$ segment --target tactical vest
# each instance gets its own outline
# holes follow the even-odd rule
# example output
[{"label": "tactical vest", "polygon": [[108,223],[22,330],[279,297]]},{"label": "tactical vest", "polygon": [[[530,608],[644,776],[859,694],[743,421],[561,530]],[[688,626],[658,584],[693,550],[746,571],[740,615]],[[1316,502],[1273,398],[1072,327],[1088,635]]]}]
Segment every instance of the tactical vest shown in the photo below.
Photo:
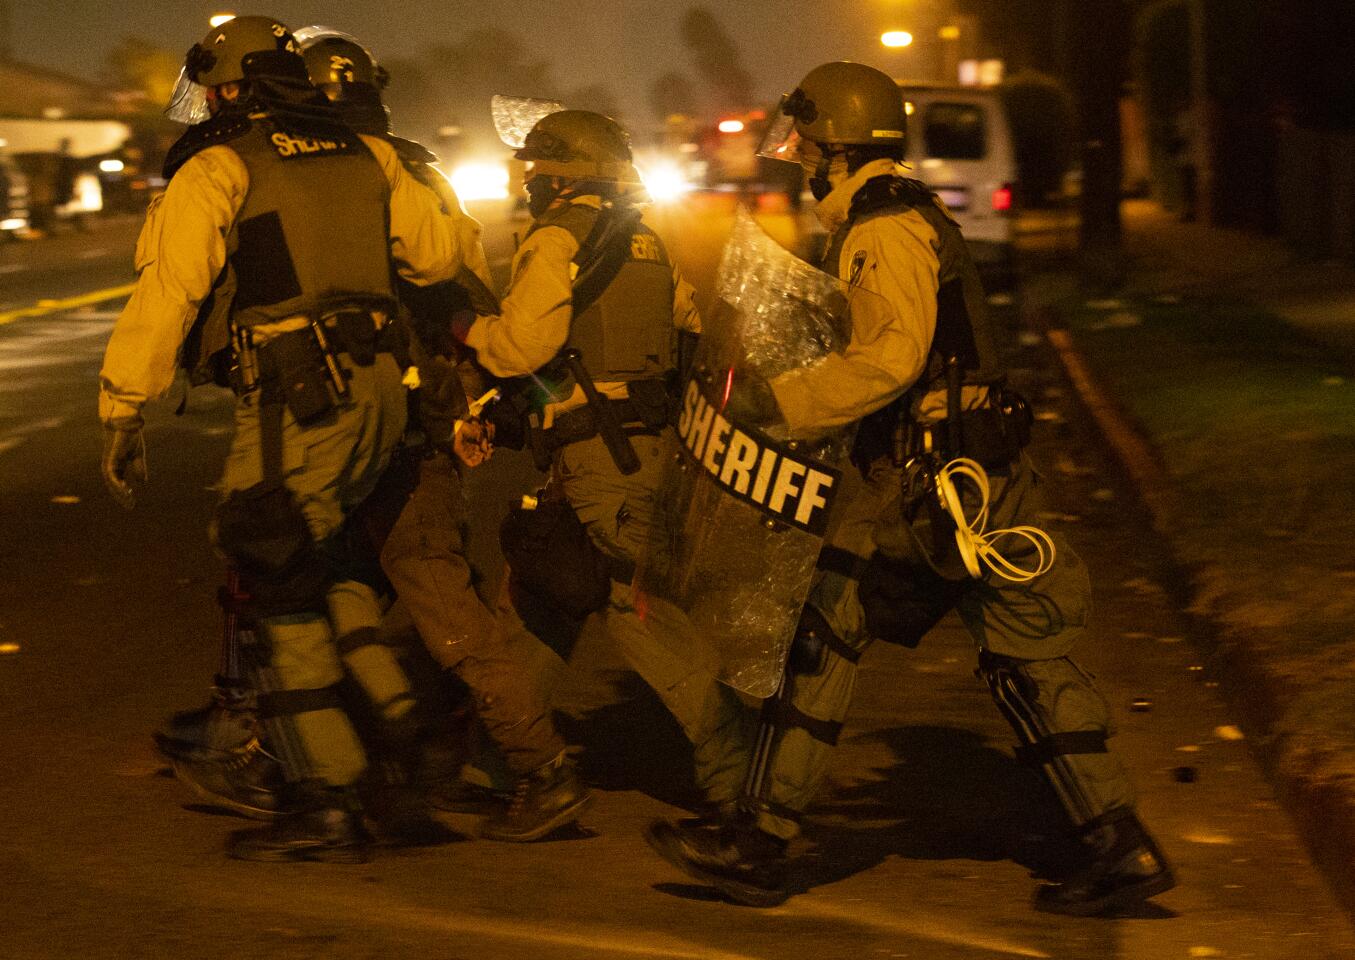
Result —
[{"label": "tactical vest", "polygon": [[[677,335],[673,323],[673,269],[663,242],[650,228],[641,223],[631,236],[628,254],[618,273],[591,305],[573,318],[564,348],[578,348],[590,377],[598,381],[628,381],[661,377],[676,364]],[[582,251],[602,211],[589,205],[573,203],[549,209],[535,224],[529,233],[546,226],[558,226],[571,232]]]},{"label": "tactical vest", "polygon": [[232,323],[246,327],[317,312],[331,306],[360,304],[389,310],[394,301],[389,244],[389,183],[360,136],[340,126],[321,134],[291,134],[266,118],[256,120],[249,132],[228,144],[245,163],[249,177],[249,190],[227,240],[228,263],[234,280]]},{"label": "tactical vest", "polygon": [[924,393],[944,387],[944,365],[949,356],[959,357],[965,385],[989,385],[1003,381],[1004,372],[996,351],[981,282],[958,225],[936,195],[921,181],[888,175],[870,179],[855,194],[846,220],[833,235],[823,260],[823,269],[850,284],[851,265],[846,265],[847,276],[843,276],[842,252],[849,234],[856,225],[878,217],[895,216],[915,209],[935,230],[939,240],[939,266],[936,328],[926,371],[915,389]]}]

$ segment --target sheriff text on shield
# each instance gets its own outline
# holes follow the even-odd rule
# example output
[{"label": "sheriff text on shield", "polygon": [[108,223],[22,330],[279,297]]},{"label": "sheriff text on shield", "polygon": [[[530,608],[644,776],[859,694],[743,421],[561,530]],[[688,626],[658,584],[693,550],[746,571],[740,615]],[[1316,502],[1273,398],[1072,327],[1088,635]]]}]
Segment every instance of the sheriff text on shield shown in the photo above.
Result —
[{"label": "sheriff text on shield", "polygon": [[712,400],[695,377],[687,382],[677,429],[685,451],[724,491],[757,507],[771,519],[823,536],[841,473],[803,455],[794,444],[775,441],[756,430],[733,423],[721,413],[721,403]]}]

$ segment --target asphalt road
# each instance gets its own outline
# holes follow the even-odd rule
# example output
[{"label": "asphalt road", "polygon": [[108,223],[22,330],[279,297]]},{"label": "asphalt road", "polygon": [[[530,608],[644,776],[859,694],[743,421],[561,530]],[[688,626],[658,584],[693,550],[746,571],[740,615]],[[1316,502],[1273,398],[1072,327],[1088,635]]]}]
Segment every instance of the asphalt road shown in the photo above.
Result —
[{"label": "asphalt road", "polygon": [[[604,644],[587,642],[565,674],[561,704],[584,718],[569,728],[591,748],[585,767],[601,788],[583,832],[525,847],[470,840],[435,849],[387,852],[367,866],[245,864],[226,859],[222,844],[245,821],[201,811],[158,761],[147,734],[171,710],[198,703],[215,665],[217,625],[212,597],[222,572],[204,537],[216,477],[228,438],[230,397],[201,389],[176,418],[177,392],[150,412],[148,431],[151,482],[132,514],[108,500],[97,476],[96,376],[118,301],[62,306],[71,297],[128,284],[135,223],[0,248],[0,812],[0,960],[131,958],[602,958],[928,958],[1048,957],[1075,960],[1241,957],[1287,960],[1355,956],[1355,941],[1215,692],[1191,644],[1200,631],[1175,600],[1179,584],[1134,499],[1065,389],[1040,339],[1019,331],[1016,305],[997,307],[1012,344],[1013,379],[1037,407],[1036,454],[1051,484],[1048,523],[1060,523],[1093,569],[1098,618],[1078,657],[1098,677],[1120,723],[1115,741],[1140,785],[1142,814],[1178,867],[1180,887],[1128,918],[1075,920],[1031,913],[1026,838],[1044,829],[1050,802],[1010,755],[1010,734],[975,676],[971,641],[949,620],[916,651],[877,646],[864,658],[857,701],[824,796],[812,815],[796,873],[808,891],[775,910],[756,911],[713,901],[650,853],[639,834],[649,818],[679,814],[688,762],[675,727],[642,689],[615,674]],[[707,290],[732,205],[704,197],[656,218],[691,279]],[[531,479],[521,460],[503,454],[475,477],[488,557],[493,509]],[[521,225],[494,220],[485,234],[491,261],[502,271]],[[763,219],[785,242],[796,242],[802,225],[774,209]],[[472,835],[474,819],[450,816],[452,827]],[[15,314],[50,300],[41,315]]]}]

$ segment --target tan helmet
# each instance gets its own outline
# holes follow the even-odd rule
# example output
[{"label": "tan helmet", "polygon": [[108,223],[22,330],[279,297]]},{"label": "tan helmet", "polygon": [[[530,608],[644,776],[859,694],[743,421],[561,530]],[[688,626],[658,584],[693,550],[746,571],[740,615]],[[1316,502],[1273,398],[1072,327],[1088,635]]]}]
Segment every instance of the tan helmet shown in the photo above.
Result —
[{"label": "tan helmet", "polygon": [[244,16],[234,18],[212,29],[204,38],[189,49],[164,114],[172,120],[193,124],[204,121],[210,117],[208,90],[221,85],[255,79],[268,79],[310,84],[297,41],[285,25],[269,17]]},{"label": "tan helmet", "polygon": [[287,26],[272,18],[260,16],[242,16],[231,19],[212,29],[203,40],[190,49],[185,61],[185,74],[195,83],[207,87],[263,76],[306,79],[307,73],[298,43]]},{"label": "tan helmet", "polygon": [[797,138],[824,145],[879,145],[897,149],[901,157],[906,143],[906,117],[902,94],[897,84],[885,73],[867,65],[846,61],[825,63],[811,70],[792,93],[782,98],[777,117],[770,127],[758,154],[776,159],[797,160],[799,155],[793,143]]},{"label": "tan helmet", "polygon": [[322,90],[333,100],[342,101],[357,93],[365,96],[368,89],[380,92],[387,84],[389,77],[367,48],[351,34],[321,25],[313,25],[298,30],[295,35],[313,85]]},{"label": "tan helmet", "polygon": [[532,128],[514,156],[518,159],[532,162],[535,174],[573,179],[607,181],[619,183],[639,183],[639,176],[632,163],[632,156],[628,134],[616,121],[597,113],[579,110],[561,110],[542,117]]}]

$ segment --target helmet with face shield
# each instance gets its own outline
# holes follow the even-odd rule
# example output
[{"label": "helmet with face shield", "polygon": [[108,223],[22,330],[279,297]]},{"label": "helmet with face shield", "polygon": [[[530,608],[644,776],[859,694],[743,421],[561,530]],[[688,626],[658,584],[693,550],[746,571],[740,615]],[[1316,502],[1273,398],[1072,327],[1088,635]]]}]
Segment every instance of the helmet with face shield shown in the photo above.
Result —
[{"label": "helmet with face shield", "polygon": [[892,78],[877,69],[854,62],[840,61],[820,65],[809,72],[792,93],[783,96],[759,151],[759,156],[800,163],[817,176],[826,176],[830,158],[854,148],[871,148],[874,155],[902,160],[906,143],[906,114],[901,91]]},{"label": "helmet with face shield", "polygon": [[297,30],[295,36],[300,48],[310,80],[337,107],[347,123],[362,132],[380,134],[389,131],[389,112],[382,100],[382,92],[390,79],[388,73],[358,39],[350,34],[325,26],[313,25]]},{"label": "helmet with face shield", "polygon": [[641,179],[633,164],[629,134],[615,121],[596,112],[566,109],[556,101],[496,96],[491,100],[495,123],[502,142],[515,149],[514,157],[527,163],[525,178],[532,214],[538,215],[570,184],[587,183],[602,191],[619,193],[641,188]]},{"label": "helmet with face shield", "polygon": [[298,44],[288,27],[273,18],[261,16],[244,16],[234,18],[212,29],[203,39],[190,48],[165,114],[171,119],[193,125],[212,117],[212,91],[223,85],[269,79],[305,84],[309,82]]}]

